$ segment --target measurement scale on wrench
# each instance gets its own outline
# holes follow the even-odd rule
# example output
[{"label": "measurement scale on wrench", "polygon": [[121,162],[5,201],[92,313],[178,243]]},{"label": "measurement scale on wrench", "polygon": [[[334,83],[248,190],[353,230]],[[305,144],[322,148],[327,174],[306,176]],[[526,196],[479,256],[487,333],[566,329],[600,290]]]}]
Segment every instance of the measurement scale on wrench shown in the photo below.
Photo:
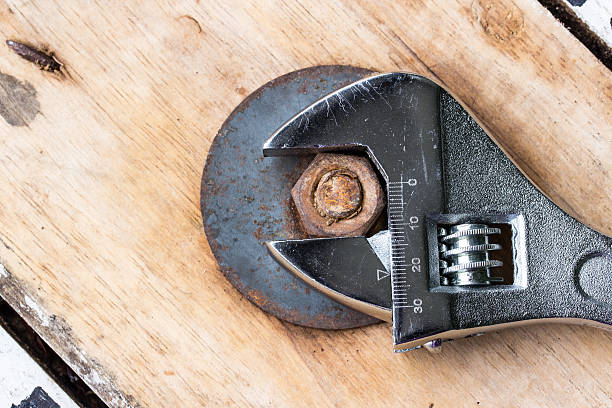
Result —
[{"label": "measurement scale on wrench", "polygon": [[612,274],[612,239],[595,232],[570,217],[548,200],[517,171],[497,147],[484,149],[486,135],[467,138],[451,126],[442,136],[440,112],[441,88],[425,78],[405,73],[391,73],[366,78],[330,94],[300,112],[272,135],[263,147],[265,156],[275,156],[324,152],[362,152],[372,161],[386,182],[388,229],[371,236],[272,241],[267,243],[270,252],[279,263],[309,284],[335,300],[380,319],[393,321],[394,350],[401,351],[425,345],[435,348],[444,340],[473,335],[488,330],[547,319],[593,324],[606,329],[612,324],[612,303],[610,285]]}]

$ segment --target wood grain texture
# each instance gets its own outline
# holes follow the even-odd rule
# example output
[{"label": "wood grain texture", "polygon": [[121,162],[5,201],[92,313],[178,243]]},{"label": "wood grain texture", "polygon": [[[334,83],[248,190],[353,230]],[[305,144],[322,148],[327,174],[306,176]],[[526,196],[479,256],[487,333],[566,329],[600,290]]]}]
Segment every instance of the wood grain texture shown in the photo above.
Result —
[{"label": "wood grain texture", "polygon": [[391,352],[391,330],[386,324],[339,332],[306,329],[282,323],[243,299],[220,274],[204,236],[199,209],[200,179],[207,149],[226,116],[247,94],[269,80],[288,71],[319,64],[349,64],[379,71],[408,70],[437,79],[467,106],[494,139],[547,195],[580,220],[612,236],[612,161],[611,74],[534,0],[377,1],[241,2],[176,1],[105,2],[41,1],[0,1],[0,37],[48,46],[65,66],[65,76],[41,71],[0,46],[0,70],[36,92],[10,112],[38,110],[16,127],[0,119],[0,263],[0,292],[111,406],[418,406],[604,406],[612,404],[612,338],[610,333],[584,327],[549,325],[507,331],[445,345],[441,355],[418,352],[396,355]]}]

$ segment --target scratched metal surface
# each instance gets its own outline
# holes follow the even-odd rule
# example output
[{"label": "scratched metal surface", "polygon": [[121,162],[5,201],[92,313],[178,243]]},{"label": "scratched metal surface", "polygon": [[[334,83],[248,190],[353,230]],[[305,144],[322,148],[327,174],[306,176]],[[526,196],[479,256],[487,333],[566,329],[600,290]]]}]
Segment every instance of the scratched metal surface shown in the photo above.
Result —
[{"label": "scratched metal surface", "polygon": [[273,132],[296,113],[326,94],[368,75],[370,71],[358,68],[337,66],[320,66],[297,71],[273,80],[249,96],[239,105],[222,126],[211,146],[202,178],[201,205],[205,232],[215,257],[223,273],[242,294],[265,311],[292,323],[311,327],[331,329],[352,328],[374,323],[378,320],[339,304],[309,287],[277,264],[267,252],[263,242],[273,239],[294,239],[307,237],[296,217],[289,191],[313,157],[262,158],[262,144]]},{"label": "scratched metal surface", "polygon": [[519,213],[525,215],[527,256],[527,288],[503,291],[487,288],[457,291],[454,301],[454,327],[458,329],[528,319],[567,317],[588,319],[612,325],[612,239],[590,229],[565,213],[533,186],[458,103],[447,94],[443,94],[441,102],[441,118],[444,141],[444,173],[446,196],[446,214],[480,214]]},{"label": "scratched metal surface", "polygon": [[[514,280],[505,285],[462,287],[440,285],[437,229],[434,223],[427,227],[427,242],[421,242],[421,232],[397,239],[409,247],[412,255],[423,245],[429,245],[429,279],[423,274],[408,274],[410,280],[398,279],[403,299],[411,297],[426,306],[427,313],[416,316],[409,301],[393,299],[394,340],[400,349],[417,339],[450,330],[472,328],[530,319],[571,317],[612,324],[612,308],[610,285],[612,274],[612,238],[603,236],[574,220],[551,202],[531,184],[456,101],[445,93],[439,106],[439,92],[418,93],[412,78],[399,72],[370,77],[365,81],[369,87],[376,90],[377,98],[362,100],[355,94],[364,81],[331,95],[306,109],[276,133],[263,149],[268,155],[284,157],[299,152],[329,151],[337,147],[368,146],[371,159],[388,178],[389,189],[394,171],[396,184],[399,172],[422,177],[427,187],[404,194],[403,188],[393,190],[393,197],[401,196],[403,200],[391,209],[389,225],[397,231],[404,229],[411,214],[439,219],[438,211],[445,213],[444,222],[452,224],[471,222],[490,224],[511,222],[514,244],[512,248],[513,268],[509,271]],[[357,252],[343,240],[309,241],[277,242],[275,249],[285,261],[299,272],[326,286],[330,275],[337,277],[333,289],[359,299],[374,299],[367,293],[352,290],[353,281],[342,284],[348,275],[357,280],[358,265],[350,265]],[[438,189],[431,180],[427,183],[427,168],[438,170],[438,154],[431,148],[419,155],[418,147],[423,144],[422,134],[432,135],[430,143],[435,141],[437,120],[422,127],[416,119],[437,118],[438,105],[443,133],[443,169],[436,174],[444,174],[446,197],[437,194]],[[404,254],[392,245],[391,261],[406,264]],[[366,266],[371,271],[376,270],[376,259]],[[414,104],[403,104],[405,98],[414,99]],[[350,110],[343,107],[347,100],[351,101]],[[399,315],[395,310],[406,308],[407,312]]]}]

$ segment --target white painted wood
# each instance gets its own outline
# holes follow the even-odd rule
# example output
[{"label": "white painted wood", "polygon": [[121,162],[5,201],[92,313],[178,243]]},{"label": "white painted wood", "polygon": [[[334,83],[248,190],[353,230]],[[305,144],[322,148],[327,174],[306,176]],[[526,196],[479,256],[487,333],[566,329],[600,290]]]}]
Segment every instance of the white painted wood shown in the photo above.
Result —
[{"label": "white painted wood", "polygon": [[35,388],[39,386],[62,408],[79,408],[73,401],[30,356],[6,331],[0,327],[0,407],[7,408],[13,404],[18,405],[21,401],[29,396]]},{"label": "white painted wood", "polygon": [[612,26],[611,22],[612,16],[612,0],[587,0],[582,6],[573,6],[568,0],[564,0],[567,5],[572,9],[581,20],[587,24],[592,31],[606,42],[608,46],[612,47]]}]

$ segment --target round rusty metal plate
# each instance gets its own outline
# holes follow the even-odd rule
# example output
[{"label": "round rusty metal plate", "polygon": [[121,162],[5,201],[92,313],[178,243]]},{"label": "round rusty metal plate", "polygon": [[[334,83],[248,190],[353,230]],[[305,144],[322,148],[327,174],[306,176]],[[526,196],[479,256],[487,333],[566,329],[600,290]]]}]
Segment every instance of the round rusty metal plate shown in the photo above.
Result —
[{"label": "round rusty metal plate", "polygon": [[294,239],[307,237],[297,218],[290,192],[294,184],[313,157],[282,157],[262,158],[262,145],[273,132],[292,116],[324,95],[373,73],[368,70],[344,66],[319,66],[293,72],[273,80],[250,95],[236,108],[222,126],[210,148],[203,174],[201,193],[201,207],[205,232],[215,257],[226,277],[246,297],[265,311],[281,319],[303,326],[330,329],[354,328],[377,322],[374,318],[346,307],[311,289],[307,285],[277,264],[264,247],[265,240],[280,239]]}]

